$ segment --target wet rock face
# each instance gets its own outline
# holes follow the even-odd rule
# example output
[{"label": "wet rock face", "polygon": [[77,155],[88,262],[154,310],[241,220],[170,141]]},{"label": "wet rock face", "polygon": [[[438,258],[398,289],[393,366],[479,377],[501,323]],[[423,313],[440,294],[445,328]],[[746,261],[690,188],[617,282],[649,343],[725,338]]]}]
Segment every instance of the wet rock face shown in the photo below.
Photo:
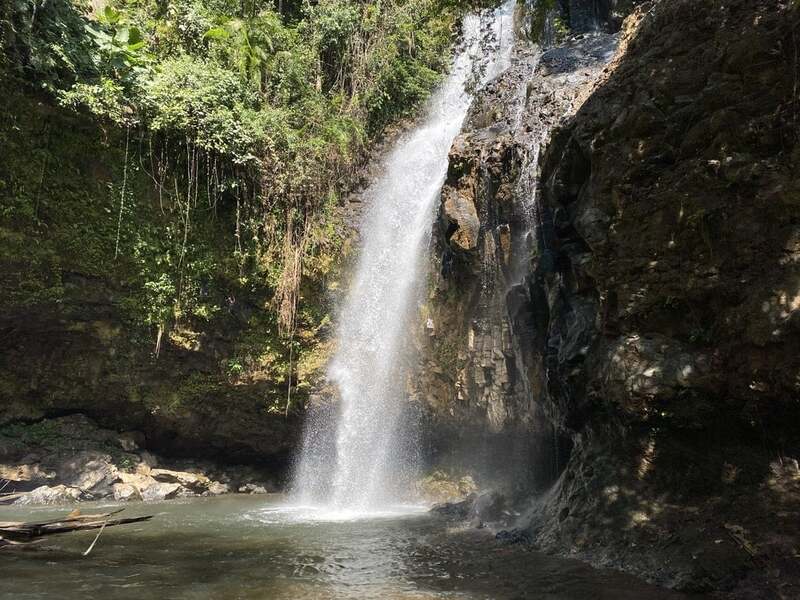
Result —
[{"label": "wet rock face", "polygon": [[577,32],[593,31],[604,28],[617,29],[621,23],[621,19],[628,14],[634,5],[640,3],[635,0],[561,0],[562,9],[568,18],[570,29]]},{"label": "wet rock face", "polygon": [[423,314],[424,331],[418,336],[422,360],[412,388],[428,414],[427,429],[435,461],[459,455],[450,468],[471,463],[465,456],[479,452],[487,457],[475,474],[483,485],[517,491],[550,484],[569,440],[555,432],[545,404],[535,401],[544,393],[545,383],[541,347],[546,343],[547,297],[532,298],[530,293],[542,291],[529,285],[530,260],[535,249],[538,216],[535,204],[539,149],[551,128],[577,104],[615,50],[617,38],[602,33],[572,40],[555,54],[521,50],[513,66],[475,99],[462,134],[454,141],[434,235],[429,295]]},{"label": "wet rock face", "polygon": [[[620,47],[611,65],[602,66],[613,47],[600,34],[573,37],[544,53],[537,65],[521,60],[479,99],[453,151],[435,241],[434,274],[427,305],[421,373],[433,430],[468,437],[475,455],[483,450],[466,434],[481,430],[532,442],[522,457],[530,470],[551,472],[556,483],[547,494],[536,496],[522,524],[526,538],[549,550],[574,553],[596,563],[625,569],[665,584],[689,590],[738,590],[739,597],[754,597],[771,587],[790,597],[797,594],[798,570],[790,557],[799,538],[800,479],[792,469],[800,450],[800,335],[800,192],[795,39],[800,10],[782,2],[682,0],[644,3],[624,24]],[[750,551],[769,569],[754,570]],[[510,100],[522,88],[524,105]]]},{"label": "wet rock face", "polygon": [[492,432],[501,432],[511,419],[529,411],[514,405],[522,399],[520,384],[514,372],[510,324],[506,315],[504,298],[511,274],[512,230],[521,228],[513,203],[517,178],[515,152],[521,150],[512,137],[509,124],[498,122],[498,117],[507,113],[516,102],[525,69],[530,72],[532,64],[522,65],[516,81],[505,78],[494,85],[496,105],[476,103],[467,119],[469,123],[453,143],[434,236],[435,247],[431,274],[433,278],[423,355],[431,369],[423,368],[420,372],[435,374],[419,391],[430,405],[449,407],[455,422],[479,420]]},{"label": "wet rock face", "polygon": [[[550,22],[550,27],[556,24],[551,21],[556,17],[559,19],[558,28],[568,27],[571,33],[582,33],[602,31],[609,32],[615,32],[619,30],[623,20],[643,0],[528,0],[524,3],[528,10],[532,11],[535,17],[542,18],[546,12]],[[555,42],[554,36],[545,36],[548,43]]]},{"label": "wet rock face", "polygon": [[[480,308],[469,315],[476,317],[459,324],[466,352],[452,357],[459,368],[457,386],[461,397],[477,398],[491,431],[501,431],[515,408],[508,400],[517,393],[512,364],[513,354],[509,325],[502,310],[511,257],[511,202],[514,182],[510,157],[514,147],[510,137],[490,131],[483,131],[478,134],[462,134],[455,142],[450,156],[451,166],[443,192],[439,224],[442,248],[440,278],[437,292],[445,298],[448,293],[459,294],[450,305],[458,304],[462,309],[476,303]],[[430,334],[435,343],[447,344],[442,338],[453,332],[436,332],[436,325],[444,320],[441,313],[435,316]],[[490,206],[496,214],[487,214]]]},{"label": "wet rock face", "polygon": [[[743,1],[653,2],[629,22],[625,47],[606,77],[571,120],[553,136],[542,161],[540,245],[530,279],[531,297],[545,299],[547,342],[542,346],[547,414],[572,437],[576,447],[553,493],[536,504],[529,517],[539,544],[552,549],[570,546],[591,560],[606,561],[684,589],[740,589],[780,585],[755,574],[741,542],[722,523],[747,529],[746,543],[794,591],[797,572],[789,567],[787,539],[797,540],[798,481],[791,475],[773,475],[784,457],[800,454],[798,303],[800,277],[798,139],[793,65],[797,65],[791,31],[800,23],[798,11],[778,3]],[[633,543],[647,552],[624,550]]]},{"label": "wet rock face", "polygon": [[795,302],[800,279],[797,216],[800,188],[796,168],[798,131],[794,120],[793,75],[785,66],[793,61],[790,29],[798,14],[767,3],[737,2],[680,2],[655,6],[610,74],[569,124],[556,134],[544,158],[541,193],[544,218],[539,239],[544,249],[535,266],[534,284],[551,298],[557,291],[561,302],[549,304],[550,376],[570,391],[554,390],[554,397],[587,396],[641,421],[646,419],[642,406],[666,415],[679,411],[697,427],[708,425],[707,403],[715,404],[745,429],[752,411],[787,416],[800,388],[794,374],[800,366],[796,350],[800,303]]}]

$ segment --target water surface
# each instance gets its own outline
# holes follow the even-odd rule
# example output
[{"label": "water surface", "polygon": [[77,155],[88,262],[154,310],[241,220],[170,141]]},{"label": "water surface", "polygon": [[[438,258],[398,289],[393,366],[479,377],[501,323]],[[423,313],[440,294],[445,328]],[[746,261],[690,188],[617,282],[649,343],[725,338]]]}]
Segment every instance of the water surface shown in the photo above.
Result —
[{"label": "water surface", "polygon": [[[450,530],[440,521],[419,510],[400,509],[358,520],[339,514],[326,515],[302,509],[287,510],[281,506],[282,498],[258,496],[230,496],[130,505],[124,515],[155,514],[153,521],[105,530],[91,555],[81,556],[96,535],[90,531],[51,538],[34,551],[0,551],[0,597],[17,599],[72,598],[115,600],[222,599],[286,600],[291,599],[449,599],[648,600],[677,599],[683,597],[645,584],[633,578],[611,572],[596,571],[578,562],[544,556],[517,546],[499,546],[487,532]],[[0,507],[0,520],[42,519],[64,514],[65,508]],[[83,513],[95,512],[98,506],[82,505]]]}]

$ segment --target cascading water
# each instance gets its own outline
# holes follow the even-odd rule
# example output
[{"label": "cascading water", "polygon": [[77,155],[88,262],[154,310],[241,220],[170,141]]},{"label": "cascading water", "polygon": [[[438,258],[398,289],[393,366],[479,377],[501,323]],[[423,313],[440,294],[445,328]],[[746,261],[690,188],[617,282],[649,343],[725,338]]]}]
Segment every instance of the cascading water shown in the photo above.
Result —
[{"label": "cascading water", "polygon": [[362,243],[357,270],[338,321],[337,350],[328,371],[329,380],[339,389],[339,401],[335,416],[315,415],[307,423],[303,448],[295,473],[293,491],[297,504],[322,506],[330,510],[359,514],[378,511],[402,501],[415,465],[408,438],[414,429],[403,422],[407,353],[426,252],[437,199],[445,177],[450,146],[460,130],[472,98],[469,88],[485,84],[509,66],[514,39],[513,14],[516,0],[510,0],[494,11],[466,17],[463,26],[463,40],[447,79],[430,100],[423,123],[400,140],[384,162],[381,176],[363,193],[369,208],[361,227]]}]

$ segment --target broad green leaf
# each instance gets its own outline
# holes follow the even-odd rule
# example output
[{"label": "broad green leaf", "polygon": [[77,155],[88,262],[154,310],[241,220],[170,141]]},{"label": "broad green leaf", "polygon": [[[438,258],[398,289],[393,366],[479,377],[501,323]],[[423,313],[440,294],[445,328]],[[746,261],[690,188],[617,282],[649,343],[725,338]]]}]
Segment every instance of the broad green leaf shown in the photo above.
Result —
[{"label": "broad green leaf", "polygon": [[114,37],[115,41],[122,44],[122,45],[126,45],[129,41],[130,37],[130,31],[128,27],[122,27],[117,29],[116,33]]},{"label": "broad green leaf", "polygon": [[136,27],[130,27],[129,32],[128,43],[131,45],[135,45],[140,43],[144,43],[144,39],[142,35],[140,30]]},{"label": "broad green leaf", "polygon": [[121,12],[116,10],[111,6],[106,6],[103,13],[103,17],[106,22],[110,24],[116,24],[120,20],[121,16]]},{"label": "broad green leaf", "polygon": [[90,25],[86,25],[85,30],[99,42],[107,43],[111,41],[111,36],[105,32],[94,27]]},{"label": "broad green leaf", "polygon": [[204,38],[211,39],[225,39],[231,36],[225,28],[220,27],[216,27],[209,30],[204,34]]}]

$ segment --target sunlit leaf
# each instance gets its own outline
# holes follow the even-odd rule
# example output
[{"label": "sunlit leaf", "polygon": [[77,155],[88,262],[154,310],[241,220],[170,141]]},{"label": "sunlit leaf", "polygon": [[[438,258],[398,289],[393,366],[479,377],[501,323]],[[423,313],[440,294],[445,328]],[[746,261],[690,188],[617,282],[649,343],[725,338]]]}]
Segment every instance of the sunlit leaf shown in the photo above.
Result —
[{"label": "sunlit leaf", "polygon": [[211,39],[225,39],[231,36],[225,28],[221,27],[217,27],[209,30],[204,34],[204,38]]},{"label": "sunlit leaf", "polygon": [[111,6],[105,6],[103,13],[103,20],[107,23],[112,25],[118,23],[121,17],[121,12],[115,9]]}]

